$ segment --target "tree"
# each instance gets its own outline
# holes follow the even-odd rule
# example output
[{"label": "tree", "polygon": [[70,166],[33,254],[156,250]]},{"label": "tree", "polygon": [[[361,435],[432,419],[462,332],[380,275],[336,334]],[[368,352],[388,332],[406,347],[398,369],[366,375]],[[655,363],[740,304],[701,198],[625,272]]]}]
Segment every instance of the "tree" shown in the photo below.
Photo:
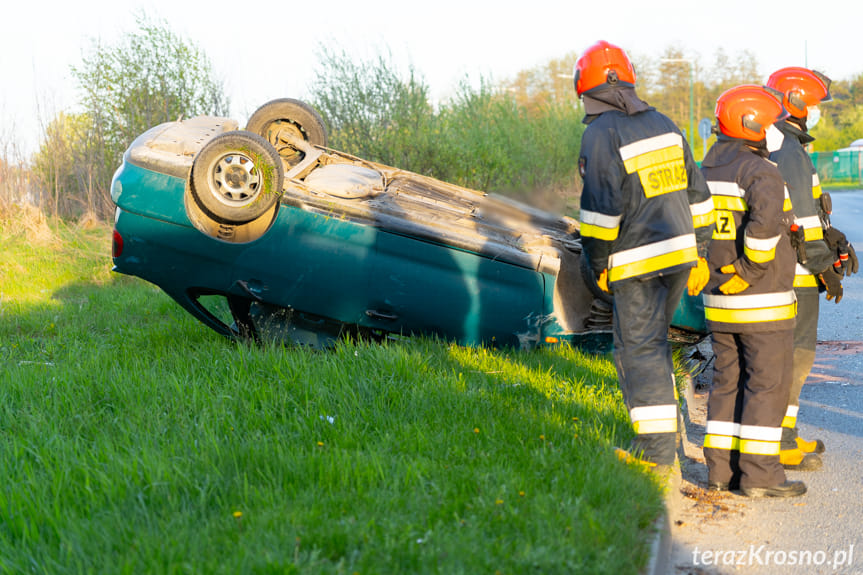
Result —
[{"label": "tree", "polygon": [[[173,33],[165,22],[154,22],[139,14],[137,18],[137,31],[125,35],[116,45],[104,46],[96,42],[80,66],[72,67],[72,73],[80,87],[87,130],[80,138],[73,139],[78,146],[73,153],[76,159],[85,161],[90,171],[86,179],[78,178],[78,189],[67,189],[64,193],[81,194],[91,199],[86,202],[106,216],[110,215],[109,188],[112,174],[121,161],[122,153],[137,136],[154,125],[196,115],[228,115],[228,102],[224,95],[222,83],[214,79],[210,63],[205,54],[194,45]],[[52,134],[46,134],[39,154],[51,155]]]},{"label": "tree", "polygon": [[356,61],[345,51],[334,50],[322,45],[318,49],[319,63],[311,89],[313,106],[320,112],[331,131],[330,143],[333,147],[367,159],[430,175],[438,175],[441,159],[432,153],[435,115],[429,100],[429,88],[411,67],[404,76],[396,68],[389,54],[379,54],[375,60]]}]

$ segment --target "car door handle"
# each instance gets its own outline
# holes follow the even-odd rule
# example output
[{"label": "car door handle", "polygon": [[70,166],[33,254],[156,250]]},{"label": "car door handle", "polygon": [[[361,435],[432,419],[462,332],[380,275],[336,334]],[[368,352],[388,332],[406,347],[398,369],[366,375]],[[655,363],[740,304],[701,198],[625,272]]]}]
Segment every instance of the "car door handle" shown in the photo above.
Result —
[{"label": "car door handle", "polygon": [[397,314],[383,312],[376,310],[366,310],[366,314],[369,318],[377,320],[393,321],[399,319]]}]

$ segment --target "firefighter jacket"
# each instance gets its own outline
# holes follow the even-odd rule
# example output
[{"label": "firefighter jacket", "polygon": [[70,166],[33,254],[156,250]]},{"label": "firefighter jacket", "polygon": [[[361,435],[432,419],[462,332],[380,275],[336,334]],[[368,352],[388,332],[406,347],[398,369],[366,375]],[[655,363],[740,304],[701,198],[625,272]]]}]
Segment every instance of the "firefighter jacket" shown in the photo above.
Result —
[{"label": "firefighter jacket", "polygon": [[579,168],[584,184],[581,200],[581,229],[582,243],[592,269],[597,276],[607,268],[609,284],[636,278],[649,278],[691,268],[699,255],[705,255],[714,221],[713,204],[709,191],[682,135],[672,121],[651,107],[646,105],[638,111],[611,108],[598,114],[586,117],[587,126],[582,138]]},{"label": "firefighter jacket", "polygon": [[810,157],[802,145],[813,141],[812,137],[790,122],[780,122],[775,125],[783,136],[781,148],[770,154],[770,160],[776,163],[785,181],[793,207],[794,223],[803,228],[805,252],[798,255],[794,284],[798,288],[817,288],[819,284],[814,274],[820,273],[828,269],[833,263],[833,255],[823,236],[820,197],[822,192],[818,176]]},{"label": "firefighter jacket", "polygon": [[[702,170],[712,194],[716,210],[716,223],[708,256],[711,277],[703,293],[707,326],[712,332],[749,333],[793,329],[796,315],[796,297],[793,288],[795,254],[790,241],[791,212],[782,177],[777,167],[760,153],[755,151],[742,140],[720,136],[703,161]],[[736,272],[750,286],[737,294],[725,295],[718,287],[732,278],[734,274],[722,273],[719,269],[732,263]]]}]

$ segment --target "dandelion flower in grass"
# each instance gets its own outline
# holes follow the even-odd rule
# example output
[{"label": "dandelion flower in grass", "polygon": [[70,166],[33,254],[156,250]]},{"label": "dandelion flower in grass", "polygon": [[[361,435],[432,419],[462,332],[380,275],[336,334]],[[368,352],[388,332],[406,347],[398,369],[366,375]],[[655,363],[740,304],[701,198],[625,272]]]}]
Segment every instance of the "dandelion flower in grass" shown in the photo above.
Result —
[{"label": "dandelion flower in grass", "polygon": [[318,447],[323,447],[324,445],[324,443],[320,441],[318,441],[317,444]]},{"label": "dandelion flower in grass", "polygon": [[544,441],[545,439],[544,433],[543,435],[542,433],[539,437],[540,440]]},{"label": "dandelion flower in grass", "polygon": [[501,499],[496,499],[495,504],[497,505],[501,505],[505,502]]},{"label": "dandelion flower in grass", "polygon": [[524,497],[525,496],[525,492],[523,491],[519,491],[519,495],[520,497]]},{"label": "dandelion flower in grass", "polygon": [[239,519],[241,518],[243,514],[242,511],[241,511],[238,510],[233,512],[233,517],[237,519]]},{"label": "dandelion flower in grass", "polygon": [[477,427],[472,431],[476,434],[479,434],[480,433],[480,429]]}]

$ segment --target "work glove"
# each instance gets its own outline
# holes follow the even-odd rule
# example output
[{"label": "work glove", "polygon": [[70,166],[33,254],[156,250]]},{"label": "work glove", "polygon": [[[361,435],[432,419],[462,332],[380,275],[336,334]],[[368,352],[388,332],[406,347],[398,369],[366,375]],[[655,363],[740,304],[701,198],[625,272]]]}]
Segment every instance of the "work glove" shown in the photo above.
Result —
[{"label": "work glove", "polygon": [[853,247],[847,240],[845,234],[832,226],[824,231],[824,238],[834,253],[836,258],[833,264],[834,271],[840,276],[847,276],[858,272],[859,265],[856,253]]},{"label": "work glove", "polygon": [[721,268],[720,271],[725,274],[735,274],[727,281],[718,287],[723,294],[730,295],[740,293],[749,287],[748,283],[736,273],[736,269],[732,263]]},{"label": "work glove", "polygon": [[597,279],[597,284],[603,292],[609,293],[608,280],[608,270],[604,269],[601,273]]},{"label": "work glove", "polygon": [[828,269],[817,275],[826,289],[827,294],[826,296],[827,300],[831,300],[835,299],[835,303],[839,303],[842,299],[844,290],[841,284],[841,272],[835,272],[828,268]]},{"label": "work glove", "polygon": [[710,277],[710,271],[707,262],[705,258],[699,257],[695,267],[691,268],[687,283],[688,293],[691,296],[696,296],[701,292],[708,282]]}]

